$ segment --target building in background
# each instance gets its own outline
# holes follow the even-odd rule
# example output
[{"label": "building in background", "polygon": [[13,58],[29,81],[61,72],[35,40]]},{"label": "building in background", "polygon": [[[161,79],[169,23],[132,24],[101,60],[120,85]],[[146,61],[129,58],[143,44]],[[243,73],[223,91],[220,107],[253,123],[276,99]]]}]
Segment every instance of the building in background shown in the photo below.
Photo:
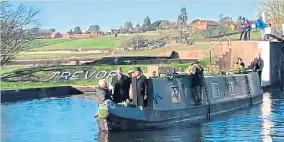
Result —
[{"label": "building in background", "polygon": [[197,23],[192,24],[192,26],[202,31],[205,31],[211,28],[215,28],[219,26],[219,24],[217,22],[213,21],[206,21],[208,20],[200,21],[202,20],[195,22]]}]

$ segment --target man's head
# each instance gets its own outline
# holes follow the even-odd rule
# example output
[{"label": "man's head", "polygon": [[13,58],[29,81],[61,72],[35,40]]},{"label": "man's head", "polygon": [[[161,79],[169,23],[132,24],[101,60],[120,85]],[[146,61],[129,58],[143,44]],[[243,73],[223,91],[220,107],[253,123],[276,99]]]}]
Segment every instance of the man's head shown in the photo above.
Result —
[{"label": "man's head", "polygon": [[262,16],[260,16],[259,19],[262,20]]},{"label": "man's head", "polygon": [[103,89],[107,88],[107,83],[105,79],[100,79],[99,82],[99,88]]},{"label": "man's head", "polygon": [[134,75],[136,76],[140,76],[142,73],[142,71],[140,67],[136,67],[134,71]]},{"label": "man's head", "polygon": [[259,53],[258,55],[258,59],[261,59],[261,54]]},{"label": "man's head", "polygon": [[122,75],[122,71],[121,67],[118,67],[116,71],[117,76],[118,75]]},{"label": "man's head", "polygon": [[242,58],[239,57],[238,60],[240,63],[242,60]]},{"label": "man's head", "polygon": [[134,77],[133,76],[134,71],[132,70],[131,69],[128,73],[128,77],[130,78]]}]

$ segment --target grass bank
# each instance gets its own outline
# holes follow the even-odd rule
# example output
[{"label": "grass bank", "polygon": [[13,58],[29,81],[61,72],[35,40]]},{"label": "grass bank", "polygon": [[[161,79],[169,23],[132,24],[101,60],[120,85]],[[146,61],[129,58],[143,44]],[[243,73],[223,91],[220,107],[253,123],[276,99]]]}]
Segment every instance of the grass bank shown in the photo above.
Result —
[{"label": "grass bank", "polygon": [[[251,40],[260,40],[261,38],[261,34],[260,33],[256,31],[252,31],[251,34]],[[240,34],[235,34],[228,37],[232,38],[231,39],[235,40],[239,40],[240,36]]]},{"label": "grass bank", "polygon": [[[17,89],[36,88],[46,87],[63,86],[68,86],[77,85],[82,86],[97,85],[98,81],[98,79],[92,78],[91,79],[87,79],[74,81],[69,81],[71,80],[65,81],[53,80],[45,82],[43,81],[36,81],[38,82],[32,81],[23,81],[11,82],[1,81],[1,89],[4,90],[13,90]],[[85,70],[92,71],[113,70],[117,70],[115,69],[119,66],[118,65],[102,65],[98,66],[94,66],[96,67],[88,66],[78,66],[74,68],[74,65],[72,69],[67,67],[63,70],[66,71],[71,71],[69,72],[76,71]],[[136,67],[141,67],[144,73],[145,71],[146,73],[147,65],[119,65],[123,70],[123,73],[126,74],[129,70],[133,70]],[[28,68],[18,67],[7,67],[1,69],[1,75],[15,71],[22,71]],[[190,63],[186,64],[163,64],[160,66],[170,66],[178,68],[187,68]],[[42,78],[46,76],[50,77],[50,72],[41,71],[34,73],[34,75],[35,76]],[[28,78],[23,76],[24,79]]]},{"label": "grass bank", "polygon": [[[55,54],[54,52],[44,51],[34,51],[36,52],[32,52],[32,54],[21,54],[17,55],[16,59],[19,60],[23,60],[42,59],[58,59],[74,57],[79,58],[96,58],[110,55],[110,53],[106,54],[100,54],[84,52],[70,52],[62,53],[60,52]],[[134,51],[127,51],[118,53],[114,56],[155,56],[160,53],[167,50],[183,51],[192,50],[204,50],[208,49],[213,45],[211,44],[194,44],[196,45],[189,46],[185,46],[169,47],[165,47],[148,50]]]},{"label": "grass bank", "polygon": [[[33,51],[52,51],[65,49],[63,50],[83,49],[96,49],[101,48],[99,49],[108,48],[113,48],[116,46],[117,42],[121,40],[123,38],[117,37],[118,38],[114,38],[111,36],[98,36],[100,37],[88,38],[80,39],[65,41],[66,42],[54,42],[54,44],[52,44],[38,48],[30,49]],[[46,42],[53,42],[48,40],[58,40],[56,39],[49,39],[45,41],[43,40],[41,41]],[[64,39],[60,39],[62,40],[64,41]]]}]

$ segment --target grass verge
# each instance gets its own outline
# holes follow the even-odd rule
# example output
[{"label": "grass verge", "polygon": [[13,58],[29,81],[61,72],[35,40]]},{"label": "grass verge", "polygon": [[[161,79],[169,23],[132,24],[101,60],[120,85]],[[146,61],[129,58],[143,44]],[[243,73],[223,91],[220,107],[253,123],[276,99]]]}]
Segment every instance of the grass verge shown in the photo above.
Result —
[{"label": "grass verge", "polygon": [[[261,38],[261,36],[259,32],[257,31],[252,31],[251,34],[251,40],[260,40]],[[230,37],[230,38],[235,40],[239,40],[240,36],[240,34],[235,34],[228,37]]]},{"label": "grass verge", "polygon": [[[60,86],[70,86],[74,85],[87,86],[92,85],[96,86],[98,82],[98,79],[92,78],[90,79],[89,79],[73,81],[67,80],[69,81],[62,81],[56,80],[58,81],[52,80],[47,82],[43,82],[39,81],[38,82],[32,81],[23,81],[11,82],[1,81],[1,90],[14,90],[18,89],[35,88],[49,87]],[[147,67],[149,65],[102,65],[98,66],[92,67],[88,66],[78,66],[74,68],[74,65],[72,69],[74,71],[84,70],[82,69],[88,69],[89,71],[94,70],[98,71],[105,70],[115,70],[118,66],[122,67],[124,75],[125,73],[126,75],[129,70],[133,70],[136,67],[141,67],[144,73],[145,71],[146,73]],[[27,69],[28,68],[14,67],[7,67],[1,69],[1,75],[14,71],[19,71]],[[190,63],[186,64],[161,64],[161,66],[170,66],[178,68],[187,68]],[[35,73],[35,75],[40,75],[37,77],[43,77],[47,75],[49,73],[42,71]],[[71,71],[71,69],[66,68],[65,70]]]},{"label": "grass verge", "polygon": [[35,48],[31,50],[34,51],[51,51],[60,50],[65,49],[63,50],[81,49],[86,49],[109,48],[113,48],[115,47],[117,42],[121,40],[121,38],[120,37],[114,38],[110,36],[100,36],[102,37],[88,38],[80,39],[67,41],[65,42],[58,43],[47,45],[49,46],[44,46],[40,48]]}]

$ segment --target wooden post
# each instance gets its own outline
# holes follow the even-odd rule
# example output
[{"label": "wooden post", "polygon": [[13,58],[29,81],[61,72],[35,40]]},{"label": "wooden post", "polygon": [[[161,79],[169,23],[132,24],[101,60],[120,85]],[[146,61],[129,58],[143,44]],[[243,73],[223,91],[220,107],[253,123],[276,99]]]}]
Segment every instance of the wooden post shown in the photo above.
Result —
[{"label": "wooden post", "polygon": [[211,51],[210,49],[209,55],[210,61],[210,65],[212,62],[212,58]]}]

